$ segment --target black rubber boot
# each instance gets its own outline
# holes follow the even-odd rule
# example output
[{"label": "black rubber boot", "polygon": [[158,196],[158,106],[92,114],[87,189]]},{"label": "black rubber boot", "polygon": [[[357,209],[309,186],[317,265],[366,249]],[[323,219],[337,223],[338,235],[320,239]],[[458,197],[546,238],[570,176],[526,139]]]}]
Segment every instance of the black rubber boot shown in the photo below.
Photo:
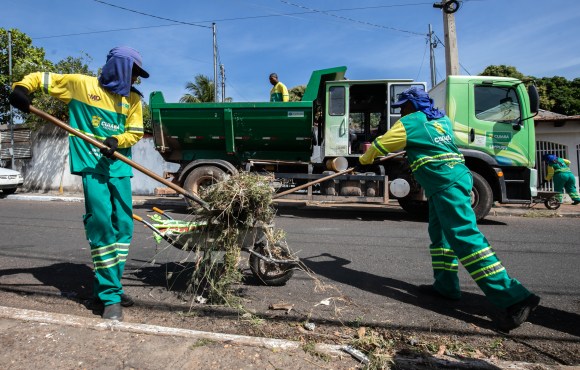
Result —
[{"label": "black rubber boot", "polygon": [[501,331],[508,332],[518,327],[527,320],[529,316],[538,306],[540,301],[540,297],[534,294],[532,294],[522,301],[515,304],[507,308],[505,313],[500,322],[498,326]]},{"label": "black rubber boot", "polygon": [[103,320],[104,319],[122,321],[123,319],[122,306],[118,303],[116,304],[108,305],[104,307],[104,311],[102,315]]},{"label": "black rubber boot", "polygon": [[131,296],[130,296],[126,294],[121,294],[120,298],[121,298],[120,304],[124,307],[130,307],[134,305],[135,303]]}]

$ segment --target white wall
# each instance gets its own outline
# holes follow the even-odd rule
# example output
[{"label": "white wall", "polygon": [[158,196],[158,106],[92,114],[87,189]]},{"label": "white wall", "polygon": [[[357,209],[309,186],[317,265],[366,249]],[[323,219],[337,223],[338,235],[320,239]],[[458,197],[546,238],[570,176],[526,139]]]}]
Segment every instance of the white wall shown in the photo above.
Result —
[{"label": "white wall", "polygon": [[[25,179],[23,190],[34,191],[43,193],[58,192],[62,186],[63,193],[82,193],[82,184],[80,176],[70,174],[68,158],[68,136],[62,134],[62,130],[55,127],[46,126],[40,130],[33,133],[32,142],[32,159],[15,161],[17,169],[21,171]],[[155,149],[152,138],[144,138],[133,147],[132,154],[134,161],[162,177],[164,171],[176,171],[180,165],[165,162]],[[134,169],[134,176],[132,180],[133,195],[152,195],[156,187],[165,187],[165,186]]]}]

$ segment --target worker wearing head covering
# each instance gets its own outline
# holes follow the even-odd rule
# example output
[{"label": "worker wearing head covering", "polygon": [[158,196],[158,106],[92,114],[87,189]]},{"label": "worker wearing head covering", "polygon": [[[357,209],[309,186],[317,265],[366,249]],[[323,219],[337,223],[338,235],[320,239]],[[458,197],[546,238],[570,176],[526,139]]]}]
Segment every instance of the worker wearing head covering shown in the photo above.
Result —
[{"label": "worker wearing head covering", "polygon": [[275,73],[270,73],[269,80],[273,87],[270,92],[270,102],[289,102],[289,93],[287,87],[282,83],[278,79],[278,75]]},{"label": "worker wearing head covering", "polygon": [[371,164],[375,157],[405,149],[411,170],[415,178],[424,189],[429,202],[429,225],[428,230],[431,241],[430,249],[435,282],[431,285],[424,285],[419,289],[422,293],[452,300],[460,299],[461,295],[458,276],[458,263],[461,262],[489,300],[505,312],[498,323],[501,330],[508,331],[517,327],[526,320],[530,312],[539,304],[540,298],[530,292],[518,281],[510,277],[488,241],[477,227],[475,214],[471,206],[470,193],[473,185],[471,173],[464,163],[464,158],[454,143],[451,121],[444,113],[433,106],[433,101],[422,88],[412,87],[400,94],[398,101],[390,107],[401,107],[401,117],[386,134],[376,138],[367,152],[359,158],[361,165]]},{"label": "worker wearing head covering", "polygon": [[78,74],[62,74],[39,72],[26,75],[21,82],[14,83],[14,89],[9,98],[12,105],[24,112],[28,112],[30,103],[27,93],[38,91],[50,95],[69,105],[69,126],[83,133],[100,140],[108,147],[100,150],[76,136],[69,136],[70,172],[82,177],[86,213],[83,218],[87,238],[90,244],[95,276],[94,291],[95,298],[104,304],[103,318],[119,320],[123,318],[121,306],[133,305],[132,299],[124,293],[121,280],[133,232],[131,183],[132,171],[130,166],[114,157],[115,151],[131,159],[131,148],[143,137],[143,117],[140,93],[132,86],[139,77],[146,78],[150,75],[143,69],[141,55],[134,49],[124,46],[113,48],[109,53],[99,78]]},{"label": "worker wearing head covering", "polygon": [[558,193],[555,197],[562,204],[564,189],[572,199],[574,205],[580,204],[580,195],[577,191],[576,186],[576,180],[574,175],[569,168],[570,161],[564,158],[560,158],[553,154],[547,154],[543,156],[543,160],[547,163],[548,169],[545,177],[545,181],[549,181],[553,179],[554,183],[554,191]]}]

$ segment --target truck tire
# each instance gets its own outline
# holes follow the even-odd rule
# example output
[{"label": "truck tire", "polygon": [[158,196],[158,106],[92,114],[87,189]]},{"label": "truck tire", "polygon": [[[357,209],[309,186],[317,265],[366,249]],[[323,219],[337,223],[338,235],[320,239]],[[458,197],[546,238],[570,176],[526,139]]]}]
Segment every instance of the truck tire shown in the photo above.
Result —
[{"label": "truck tire", "polygon": [[[473,182],[473,186],[471,194],[471,205],[476,216],[476,220],[479,221],[483,219],[488,215],[493,203],[493,195],[491,187],[483,177],[477,173],[472,172]],[[399,198],[398,201],[400,205],[405,211],[418,218],[423,219],[428,219],[429,209],[427,201],[414,200],[405,198]]]},{"label": "truck tire", "polygon": [[[199,196],[199,192],[202,188],[221,181],[225,180],[226,176],[225,172],[219,168],[214,166],[202,166],[194,169],[188,174],[184,183],[184,189]],[[195,208],[199,207],[199,205],[193,201],[186,198],[186,201],[190,207]]]},{"label": "truck tire", "polygon": [[2,192],[6,195],[10,195],[15,193],[17,189],[18,188],[10,188],[6,189],[3,189]]},{"label": "truck tire", "polygon": [[471,194],[471,204],[476,216],[476,220],[479,221],[485,218],[488,214],[492,206],[493,202],[493,193],[491,188],[487,181],[483,177],[477,173],[472,171],[473,182],[473,186]]}]

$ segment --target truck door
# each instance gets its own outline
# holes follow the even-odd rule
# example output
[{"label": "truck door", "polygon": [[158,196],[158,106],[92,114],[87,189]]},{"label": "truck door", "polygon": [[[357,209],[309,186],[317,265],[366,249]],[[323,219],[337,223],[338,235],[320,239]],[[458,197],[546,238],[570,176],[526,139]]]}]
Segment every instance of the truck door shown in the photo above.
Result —
[{"label": "truck door", "polygon": [[521,166],[528,166],[535,154],[530,151],[530,131],[534,128],[520,123],[520,118],[522,118],[521,101],[519,94],[525,94],[525,89],[522,84],[515,84],[511,81],[478,81],[474,83],[470,82],[469,97],[468,143],[468,147],[484,152],[494,157],[500,165]]},{"label": "truck door", "polygon": [[349,114],[349,91],[348,86],[344,83],[327,83],[326,88],[326,107],[323,148],[323,157],[344,156],[348,155],[349,151],[349,134],[348,130],[349,124],[348,120]]}]

